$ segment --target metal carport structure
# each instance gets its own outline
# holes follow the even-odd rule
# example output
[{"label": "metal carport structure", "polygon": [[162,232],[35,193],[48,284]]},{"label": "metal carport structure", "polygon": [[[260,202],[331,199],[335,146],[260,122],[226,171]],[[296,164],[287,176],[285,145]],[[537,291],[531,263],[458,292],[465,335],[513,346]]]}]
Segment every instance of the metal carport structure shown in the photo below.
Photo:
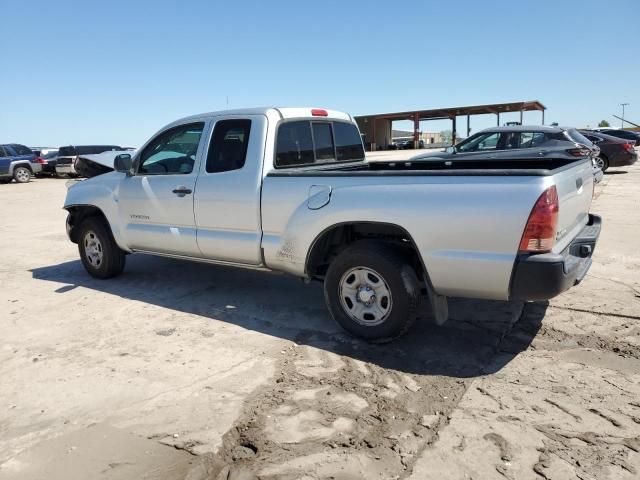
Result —
[{"label": "metal carport structure", "polygon": [[[401,120],[413,121],[415,147],[418,143],[420,121],[450,119],[452,123],[452,143],[456,142],[457,131],[456,118],[462,116],[467,116],[467,137],[471,131],[470,120],[471,115],[490,114],[495,114],[498,127],[500,123],[500,113],[520,112],[520,124],[523,120],[523,112],[528,111],[540,111],[542,115],[541,124],[544,124],[544,112],[546,108],[540,101],[523,101],[517,102],[479,105],[421,110],[365,115],[355,117],[361,132],[365,135],[365,142],[370,150],[375,150],[379,146],[387,147],[391,140],[391,122]],[[377,141],[384,138],[382,142]]]}]

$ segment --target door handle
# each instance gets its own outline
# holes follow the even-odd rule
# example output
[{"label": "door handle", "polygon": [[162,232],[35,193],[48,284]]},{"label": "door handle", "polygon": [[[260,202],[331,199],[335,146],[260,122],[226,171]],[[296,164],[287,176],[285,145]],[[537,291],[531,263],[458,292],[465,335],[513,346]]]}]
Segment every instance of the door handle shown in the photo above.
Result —
[{"label": "door handle", "polygon": [[193,193],[192,192],[192,190],[184,186],[177,186],[176,188],[172,190],[172,192],[180,197],[184,197],[185,195]]}]

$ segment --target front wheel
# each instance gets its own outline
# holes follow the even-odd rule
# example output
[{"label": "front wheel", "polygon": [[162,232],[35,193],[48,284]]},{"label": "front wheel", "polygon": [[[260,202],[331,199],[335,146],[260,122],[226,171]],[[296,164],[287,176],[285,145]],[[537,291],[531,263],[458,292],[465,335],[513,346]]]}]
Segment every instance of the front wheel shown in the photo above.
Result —
[{"label": "front wheel", "polygon": [[419,283],[415,272],[404,255],[391,245],[372,241],[360,241],[345,249],[331,264],[326,274],[324,286],[325,300],[334,319],[351,334],[376,343],[388,342],[400,336],[409,329],[417,317],[420,289]]},{"label": "front wheel", "polygon": [[31,173],[29,169],[25,167],[17,167],[14,171],[14,179],[15,179],[17,183],[25,183],[29,182],[31,177]]},{"label": "front wheel", "polygon": [[119,275],[124,270],[126,255],[117,245],[104,221],[97,217],[89,217],[81,224],[78,239],[78,245],[80,257],[84,267],[89,274],[95,278],[106,279]]}]

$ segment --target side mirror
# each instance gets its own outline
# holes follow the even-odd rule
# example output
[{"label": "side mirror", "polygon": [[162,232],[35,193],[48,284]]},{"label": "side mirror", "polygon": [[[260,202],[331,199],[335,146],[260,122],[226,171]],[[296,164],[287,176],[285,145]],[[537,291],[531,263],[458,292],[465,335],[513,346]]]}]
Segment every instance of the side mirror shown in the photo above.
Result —
[{"label": "side mirror", "polygon": [[445,149],[445,153],[451,154],[455,154],[456,153],[456,149],[455,146],[450,146]]},{"label": "side mirror", "polygon": [[133,166],[132,158],[130,154],[120,154],[115,157],[114,162],[114,169],[119,172],[127,174],[127,176],[133,175],[132,164]]}]

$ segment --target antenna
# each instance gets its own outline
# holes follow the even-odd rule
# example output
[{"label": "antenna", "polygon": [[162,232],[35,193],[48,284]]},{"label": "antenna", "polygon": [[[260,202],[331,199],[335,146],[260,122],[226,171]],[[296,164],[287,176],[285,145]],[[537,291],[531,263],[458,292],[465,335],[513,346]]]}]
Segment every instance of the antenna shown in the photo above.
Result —
[{"label": "antenna", "polygon": [[624,122],[625,122],[624,118],[625,106],[627,106],[630,104],[628,103],[621,103],[619,104],[622,108],[622,113],[621,124],[621,128],[624,128]]}]

